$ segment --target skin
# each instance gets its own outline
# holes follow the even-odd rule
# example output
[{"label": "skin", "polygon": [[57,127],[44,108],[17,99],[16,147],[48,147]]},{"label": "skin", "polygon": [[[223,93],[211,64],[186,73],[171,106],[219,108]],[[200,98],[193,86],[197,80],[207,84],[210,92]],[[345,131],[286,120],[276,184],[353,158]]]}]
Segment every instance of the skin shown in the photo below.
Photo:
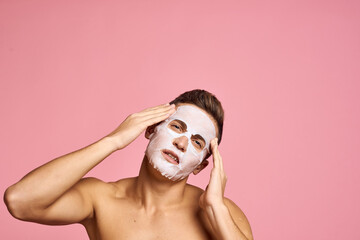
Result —
[{"label": "skin", "polygon": [[[112,132],[95,143],[76,151],[57,158],[33,170],[16,183],[8,188],[4,195],[4,200],[10,213],[17,219],[51,225],[60,225],[76,223],[80,223],[85,227],[90,239],[94,240],[149,239],[236,239],[249,240],[253,239],[251,229],[247,218],[238,206],[230,200],[224,197],[224,192],[227,178],[224,170],[221,156],[219,152],[216,138],[211,141],[211,149],[213,157],[213,167],[206,191],[186,183],[187,178],[180,181],[174,182],[162,176],[157,170],[152,167],[144,156],[138,177],[123,179],[116,182],[104,182],[95,178],[83,178],[85,174],[111,154],[126,147],[144,131],[147,139],[154,129],[154,125],[166,119],[176,110],[174,105],[164,104],[130,115]],[[176,138],[173,143],[180,151],[186,151],[187,140],[183,138]],[[197,174],[208,165],[208,160],[204,160],[192,173]],[[213,122],[216,127],[216,122],[208,115]]]}]

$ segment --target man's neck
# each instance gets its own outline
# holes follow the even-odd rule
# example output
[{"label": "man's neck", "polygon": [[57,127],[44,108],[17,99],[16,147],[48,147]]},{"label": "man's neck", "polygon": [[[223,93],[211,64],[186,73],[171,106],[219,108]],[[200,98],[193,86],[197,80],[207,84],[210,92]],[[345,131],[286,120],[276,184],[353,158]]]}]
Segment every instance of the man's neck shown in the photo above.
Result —
[{"label": "man's neck", "polygon": [[164,177],[150,164],[146,156],[145,155],[140,169],[139,176],[135,184],[135,197],[139,200],[146,210],[148,210],[151,212],[159,210],[165,210],[180,205],[183,201],[185,190],[187,178],[180,181],[175,182]]}]

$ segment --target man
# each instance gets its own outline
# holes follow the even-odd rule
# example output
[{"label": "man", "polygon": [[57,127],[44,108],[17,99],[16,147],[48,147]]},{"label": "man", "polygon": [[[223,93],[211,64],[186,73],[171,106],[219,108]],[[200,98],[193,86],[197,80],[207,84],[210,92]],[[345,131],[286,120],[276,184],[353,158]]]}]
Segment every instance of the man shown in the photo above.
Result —
[{"label": "man", "polygon": [[[224,197],[226,178],[218,148],[218,139],[221,141],[223,121],[223,110],[220,102],[211,94],[203,90],[194,90],[182,94],[171,103],[149,108],[129,116],[111,133],[98,141],[84,148],[55,159],[34,170],[6,190],[4,198],[10,213],[17,219],[52,225],[80,223],[85,227],[90,239],[112,240],[131,239],[192,239],[235,239],[248,240],[253,239],[250,226],[244,213],[230,200]],[[141,134],[145,130],[145,138],[150,140],[145,153],[138,177],[130,178],[107,183],[94,178],[82,178],[85,174],[115,151],[123,149]],[[209,164],[207,158],[212,154],[214,164],[206,191],[186,183],[189,173],[197,174]]]}]

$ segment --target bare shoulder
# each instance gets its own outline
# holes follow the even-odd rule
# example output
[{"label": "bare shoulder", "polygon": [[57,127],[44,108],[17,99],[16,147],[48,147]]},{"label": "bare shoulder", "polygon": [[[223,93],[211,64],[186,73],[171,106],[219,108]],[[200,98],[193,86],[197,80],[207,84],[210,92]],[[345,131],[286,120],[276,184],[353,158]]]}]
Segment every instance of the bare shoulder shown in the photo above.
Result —
[{"label": "bare shoulder", "polygon": [[120,198],[126,198],[128,193],[129,188],[134,184],[136,178],[129,178],[121,179],[117,181],[110,182],[106,182],[96,178],[92,177],[88,177],[82,179],[77,183],[75,187],[78,191],[82,192],[84,196],[88,196],[94,204],[102,202],[107,201],[111,198],[113,199],[115,198],[119,199]]},{"label": "bare shoulder", "polygon": [[87,178],[82,178],[75,186],[80,189],[96,189],[107,188],[105,187],[109,184],[101,180],[94,177],[85,177]]},{"label": "bare shoulder", "polygon": [[205,191],[201,188],[194,185],[190,184],[187,183],[186,186],[189,190],[196,191],[201,193]]},{"label": "bare shoulder", "polygon": [[103,196],[116,193],[117,189],[116,185],[112,182],[105,182],[99,179],[92,177],[85,177],[87,178],[83,178],[73,187],[77,190],[84,193],[91,198],[91,199],[96,200],[97,196]]},{"label": "bare shoulder", "polygon": [[[128,185],[128,180],[124,179],[114,182],[106,182],[100,179],[92,177],[82,178],[73,188],[80,193],[84,202],[88,205],[92,206],[93,211],[97,211],[99,206],[105,206],[113,199],[119,198],[123,197],[126,190],[125,185]],[[94,216],[93,212],[87,219],[86,221],[83,221],[83,224],[89,224],[88,220],[93,220]]]},{"label": "bare shoulder", "polygon": [[131,178],[127,178],[121,179],[117,181],[113,182],[108,182],[109,186],[115,195],[114,196],[114,197],[119,198],[124,198],[128,197],[129,191],[132,191],[129,189],[133,189],[136,181],[137,179],[137,177],[133,177]]},{"label": "bare shoulder", "polygon": [[[231,216],[236,224],[243,233],[247,238],[249,240],[253,240],[253,237],[251,227],[249,222],[246,216],[242,210],[231,200],[230,199],[225,197],[224,200],[224,204],[225,204],[229,211]],[[204,190],[196,186],[195,186],[188,184],[186,186],[186,190],[194,201],[194,199],[199,199],[202,193],[204,193]],[[205,224],[207,224],[207,229],[211,230],[210,224],[205,221]]]},{"label": "bare shoulder", "polygon": [[236,224],[246,236],[249,240],[252,240],[253,238],[251,227],[249,222],[246,216],[242,210],[231,200],[227,198],[224,198],[224,202],[227,207],[229,210],[232,217]]}]

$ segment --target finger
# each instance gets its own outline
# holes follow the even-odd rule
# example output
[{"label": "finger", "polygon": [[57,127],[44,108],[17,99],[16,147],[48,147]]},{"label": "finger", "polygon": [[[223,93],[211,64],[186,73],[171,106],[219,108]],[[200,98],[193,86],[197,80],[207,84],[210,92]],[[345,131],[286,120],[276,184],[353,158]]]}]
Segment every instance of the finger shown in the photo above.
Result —
[{"label": "finger", "polygon": [[144,111],[149,110],[160,108],[171,105],[168,103],[163,103],[165,104],[161,104],[156,106],[150,107],[145,109]]},{"label": "finger", "polygon": [[162,104],[154,107],[147,108],[140,112],[149,112],[160,109],[164,109],[165,107],[165,109],[170,107],[172,106],[168,103],[164,103],[166,104]]},{"label": "finger", "polygon": [[168,112],[165,112],[154,115],[153,115],[149,118],[145,119],[147,120],[144,119],[144,123],[148,126],[150,126],[154,124],[158,123],[168,118],[172,113],[172,111]]},{"label": "finger", "polygon": [[141,116],[143,121],[146,121],[150,119],[156,118],[160,116],[166,115],[170,115],[169,116],[176,111],[175,108],[172,107],[172,108],[160,110],[161,109],[155,110],[157,111],[150,112],[143,116]]},{"label": "finger", "polygon": [[221,155],[218,149],[218,140],[216,137],[216,141],[215,145],[216,149],[216,153],[215,153],[218,160],[219,166],[222,172],[224,171],[223,164],[222,156]]},{"label": "finger", "polygon": [[145,111],[143,111],[138,114],[139,116],[149,118],[149,116],[152,117],[152,115],[161,114],[165,112],[169,112],[174,110],[175,109],[175,105],[168,105],[164,106],[152,109],[149,109]]},{"label": "finger", "polygon": [[216,161],[217,166],[220,170],[223,174],[224,173],[223,162],[221,155],[218,148],[218,140],[216,137],[214,145],[214,151],[213,156],[215,163]]},{"label": "finger", "polygon": [[222,157],[219,150],[218,149],[218,143],[217,146],[217,157],[219,161],[219,165],[222,172],[224,172],[223,161]]},{"label": "finger", "polygon": [[213,157],[211,158],[213,158],[213,162],[214,168],[218,168],[219,167],[219,163],[217,153],[217,151],[216,138],[215,138],[211,140],[211,148]]}]

